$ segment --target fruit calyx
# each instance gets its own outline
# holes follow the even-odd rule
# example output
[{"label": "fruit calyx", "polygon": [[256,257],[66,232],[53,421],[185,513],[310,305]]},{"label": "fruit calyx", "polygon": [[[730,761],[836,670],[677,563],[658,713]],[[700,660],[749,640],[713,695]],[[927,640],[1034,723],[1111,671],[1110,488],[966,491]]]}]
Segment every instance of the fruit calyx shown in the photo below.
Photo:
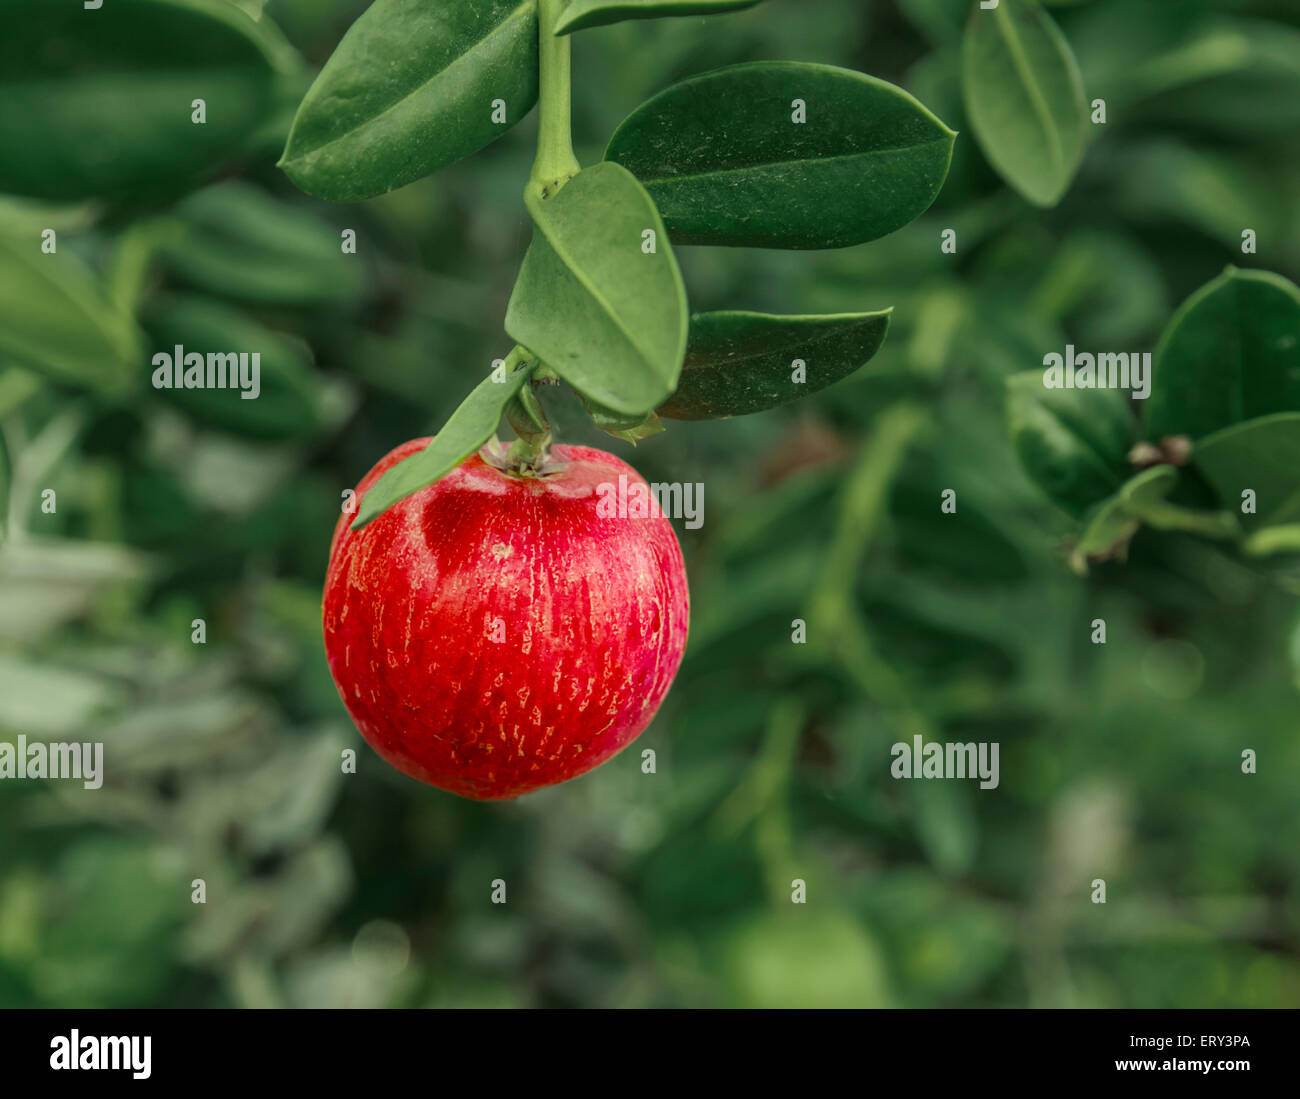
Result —
[{"label": "fruit calyx", "polygon": [[551,451],[552,437],[549,432],[538,439],[520,437],[508,445],[494,437],[482,446],[478,453],[486,463],[508,475],[521,478],[542,478],[558,475],[568,467],[569,463]]}]

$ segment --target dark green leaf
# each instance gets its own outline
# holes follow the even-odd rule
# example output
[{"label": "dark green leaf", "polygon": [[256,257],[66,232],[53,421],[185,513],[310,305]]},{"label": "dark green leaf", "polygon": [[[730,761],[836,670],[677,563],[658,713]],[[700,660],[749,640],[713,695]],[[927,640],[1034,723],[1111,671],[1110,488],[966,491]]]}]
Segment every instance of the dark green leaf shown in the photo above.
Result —
[{"label": "dark green leaf", "polygon": [[[229,377],[227,388],[155,388],[159,396],[176,405],[200,423],[251,438],[275,440],[299,438],[317,430],[326,419],[321,399],[321,382],[300,346],[263,327],[237,310],[202,297],[170,296],[159,299],[151,307],[145,321],[156,350],[174,356],[177,344],[187,353],[248,354],[251,380],[252,353],[259,353],[258,396],[246,399]],[[234,381],[243,380],[236,369]],[[157,366],[150,366],[151,381]]]},{"label": "dark green leaf", "polygon": [[[60,199],[90,197],[138,198],[185,186],[230,158],[273,109],[278,80],[296,65],[293,53],[267,20],[256,22],[226,0],[135,0],[105,3],[99,10],[84,10],[81,3],[51,3],[46,0],[0,0],[0,102],[0,147],[9,152],[0,162],[0,191]],[[206,123],[192,122],[192,102],[200,98],[206,103]]]},{"label": "dark green leaf", "polygon": [[632,19],[645,19],[666,16],[708,15],[754,7],[760,0],[569,0],[556,23],[555,32],[559,36],[575,31]]},{"label": "dark green leaf", "polygon": [[[1243,524],[1250,533],[1262,528],[1300,523],[1300,412],[1284,412],[1239,423],[1201,439],[1193,451],[1193,461],[1214,487],[1225,507],[1241,515]],[[1241,514],[1243,490],[1255,491],[1255,514]]]},{"label": "dark green leaf", "polygon": [[129,312],[114,305],[94,277],[71,253],[61,250],[53,254],[41,253],[41,238],[34,232],[27,241],[0,235],[0,354],[59,380],[98,389],[123,389],[145,366],[143,339]]},{"label": "dark green leaf", "polygon": [[1067,189],[1082,158],[1088,118],[1080,72],[1067,41],[1037,0],[1002,0],[995,9],[974,8],[962,45],[962,82],[965,105],[976,138],[991,164],[1010,185],[1038,206],[1055,206]]},{"label": "dark green leaf", "polygon": [[1176,312],[1163,333],[1155,355],[1151,391],[1145,412],[1145,432],[1150,440],[1183,433],[1196,439],[1231,425],[1273,413],[1300,410],[1300,289],[1283,277],[1267,272],[1230,269],[1192,295]]},{"label": "dark green leaf", "polygon": [[480,448],[495,432],[507,407],[531,375],[535,365],[530,363],[508,374],[502,382],[490,375],[481,382],[460,405],[425,449],[400,462],[384,474],[365,494],[352,529],[362,528],[397,502],[435,482]]},{"label": "dark green leaf", "polygon": [[1296,95],[1300,70],[1300,30],[1276,21],[1225,17],[1207,10],[1224,4],[1171,4],[1163,0],[1129,0],[1122,4],[1093,4],[1071,23],[1071,38],[1087,87],[1104,88],[1109,109],[1141,122],[1209,130],[1240,141],[1243,136],[1280,136],[1292,132],[1300,118],[1300,96]]},{"label": "dark green leaf", "polygon": [[[508,307],[505,326],[510,336],[581,393],[617,413],[643,417],[673,392],[680,372],[689,321],[683,282],[660,217],[646,192],[629,172],[616,164],[602,163],[579,173],[550,199],[527,199],[537,228]],[[642,251],[647,231],[654,232],[655,252]]]},{"label": "dark green leaf", "polygon": [[1047,388],[1041,371],[1029,371],[1007,379],[1008,422],[1013,446],[1027,474],[1056,504],[1080,519],[1089,508],[1115,493],[1131,472],[1125,460],[1135,431],[1122,391],[1113,389],[1075,389]]},{"label": "dark green leaf", "polygon": [[1283,197],[1270,191],[1271,181],[1237,159],[1190,147],[1173,140],[1149,140],[1116,158],[1112,169],[1116,183],[1117,204],[1131,219],[1157,223],[1183,223],[1232,248],[1240,248],[1243,228],[1253,228],[1261,241],[1277,239],[1276,229],[1287,215],[1278,208]]},{"label": "dark green leaf", "polygon": [[[348,31],[303,100],[290,133],[281,166],[300,188],[325,199],[352,200],[375,196],[414,181],[485,147],[525,116],[536,102],[538,73],[536,0],[479,0],[473,3],[431,3],[427,0],[376,0]],[[506,122],[493,122],[494,102],[503,100]]]},{"label": "dark green leaf", "polygon": [[[946,175],[955,134],[904,90],[863,74],[830,66],[783,62],[763,62],[729,67],[673,85],[635,110],[614,133],[604,158],[623,164],[646,185],[675,240],[683,243],[811,249],[841,247],[879,238],[912,221],[933,203]],[[796,99],[806,104],[806,122],[792,121]]]},{"label": "dark green leaf", "polygon": [[[837,382],[866,363],[882,345],[889,325],[891,311],[825,316],[777,316],[736,310],[693,315],[684,367],[675,393],[659,410],[660,415],[673,419],[694,420],[721,418],[758,412],[797,400]],[[801,383],[793,379],[795,359],[804,363],[805,378]]]},{"label": "dark green leaf", "polygon": [[203,289],[246,300],[294,305],[310,305],[345,301],[359,290],[362,280],[362,260],[356,255],[342,252],[340,233],[333,226],[246,183],[228,181],[190,196],[176,209],[182,223],[166,249],[171,266],[193,284]]}]

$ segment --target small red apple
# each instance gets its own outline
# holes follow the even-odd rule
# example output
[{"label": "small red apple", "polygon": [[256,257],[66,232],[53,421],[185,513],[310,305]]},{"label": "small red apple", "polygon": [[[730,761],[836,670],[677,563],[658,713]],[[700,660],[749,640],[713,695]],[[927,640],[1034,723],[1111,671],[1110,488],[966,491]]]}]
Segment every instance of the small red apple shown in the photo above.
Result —
[{"label": "small red apple", "polygon": [[[668,518],[609,518],[610,507],[597,508],[605,486],[646,482],[614,455],[586,447],[557,445],[550,452],[560,471],[532,477],[513,475],[473,455],[441,479],[399,502],[358,532],[349,529],[355,513],[342,515],[335,531],[323,597],[323,628],[328,665],[341,697],[364,738],[384,759],[409,776],[471,799],[507,799],[575,777],[603,763],[637,737],[652,720],[677,671],[688,636],[689,598],[682,554]],[[369,472],[355,490],[356,504],[387,469],[428,445],[418,438],[394,449]]]}]

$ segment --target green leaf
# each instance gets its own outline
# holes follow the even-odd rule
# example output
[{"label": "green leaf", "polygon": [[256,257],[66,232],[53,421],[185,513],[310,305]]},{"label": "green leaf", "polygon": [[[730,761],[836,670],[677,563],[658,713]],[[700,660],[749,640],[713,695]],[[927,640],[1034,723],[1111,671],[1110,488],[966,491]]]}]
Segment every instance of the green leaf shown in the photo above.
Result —
[{"label": "green leaf", "polygon": [[[526,198],[537,227],[508,307],[505,323],[507,333],[581,393],[617,413],[643,417],[672,393],[680,373],[689,322],[685,291],[677,264],[655,205],[634,177],[618,164],[602,163],[580,172],[550,199]],[[654,231],[655,252],[642,251],[647,231]]]},{"label": "green leaf", "polygon": [[627,20],[674,16],[708,15],[739,10],[755,6],[760,0],[569,0],[555,25],[554,34],[559,35]]},{"label": "green leaf", "polygon": [[[841,247],[879,238],[912,221],[932,204],[947,174],[955,134],[920,103],[900,88],[860,73],[824,65],[783,62],[764,62],[728,67],[673,85],[639,107],[617,128],[604,156],[625,166],[646,185],[675,241],[683,243],[806,249]],[[806,106],[806,122],[793,121],[796,99]]]},{"label": "green leaf", "polygon": [[359,530],[399,501],[440,479],[481,447],[494,434],[507,407],[528,379],[537,364],[530,362],[498,381],[491,374],[481,382],[460,405],[425,449],[393,466],[365,493],[352,529]]},{"label": "green leaf", "polygon": [[1163,132],[1188,128],[1220,134],[1233,140],[1289,135],[1300,120],[1297,78],[1300,74],[1300,30],[1277,21],[1216,15],[1205,9],[1226,4],[1171,4],[1164,0],[1130,0],[1122,4],[1094,4],[1071,21],[1071,39],[1088,87],[1105,88],[1109,111]]},{"label": "green leaf", "polygon": [[1254,228],[1260,240],[1275,240],[1286,215],[1278,208],[1281,195],[1275,196],[1269,188],[1275,183],[1235,157],[1212,153],[1171,140],[1150,138],[1108,163],[1108,176],[1114,180],[1117,205],[1136,224],[1180,223],[1192,227],[1230,248],[1240,249],[1243,227]]},{"label": "green leaf", "polygon": [[69,252],[41,253],[41,238],[33,233],[28,241],[0,235],[0,355],[61,381],[102,390],[122,390],[145,364],[143,338],[129,312],[114,305],[92,273]]},{"label": "green leaf", "polygon": [[[780,316],[738,311],[713,312],[693,315],[684,367],[675,393],[658,411],[664,417],[685,420],[715,419],[758,412],[797,400],[837,382],[865,364],[882,345],[890,322],[891,309],[878,312],[824,316]],[[804,363],[805,377],[801,383],[793,379],[795,359]]]},{"label": "green leaf", "polygon": [[1210,512],[1193,509],[1170,502],[1168,498],[1178,485],[1179,473],[1175,466],[1159,465],[1139,473],[1123,485],[1119,493],[1119,502],[1129,514],[1155,529],[1183,531],[1215,537],[1229,538],[1240,534],[1240,527],[1233,515],[1227,511]]},{"label": "green leaf", "polygon": [[[137,199],[185,187],[230,159],[273,109],[278,83],[297,63],[291,50],[267,20],[256,22],[225,0],[135,0],[107,3],[97,10],[84,10],[81,3],[50,3],[46,0],[0,0],[0,102],[0,147],[11,152],[0,161],[0,191],[56,200],[96,196]],[[206,122],[192,122],[192,102],[198,98],[206,104]]]},{"label": "green leaf", "polygon": [[[223,388],[162,388],[154,385],[155,392],[200,423],[249,438],[275,440],[299,438],[317,431],[327,420],[321,393],[321,381],[300,346],[255,322],[239,311],[206,298],[176,295],[159,298],[151,306],[145,321],[156,350],[174,356],[178,344],[185,354],[248,354],[259,353],[256,398],[244,398],[236,384]],[[235,367],[235,380],[242,380]]]},{"label": "green leaf", "polygon": [[314,305],[341,302],[355,296],[362,284],[362,262],[357,255],[343,254],[339,230],[311,214],[274,198],[258,187],[232,180],[193,194],[177,207],[181,226],[165,248],[170,265],[190,283],[205,290],[245,300],[290,305]]},{"label": "green leaf", "polygon": [[[280,166],[301,189],[322,198],[345,201],[372,197],[417,180],[485,147],[525,116],[536,102],[538,91],[537,0],[477,0],[473,3],[431,3],[427,0],[376,0],[348,31],[303,100],[293,124]],[[504,101],[505,123],[493,122],[494,102]]]},{"label": "green leaf", "polygon": [[1080,519],[1091,507],[1115,493],[1130,473],[1126,457],[1135,431],[1122,391],[1109,389],[1065,389],[1045,387],[1041,371],[1030,371],[1007,378],[1007,413],[1012,444],[1028,476],[1060,507]]},{"label": "green leaf", "polygon": [[1271,272],[1239,270],[1230,266],[1225,273],[1196,292],[1178,309],[1164,331],[1155,354],[1151,390],[1145,413],[1146,436],[1152,440],[1181,433],[1197,439],[1240,422],[1278,412],[1300,411],[1300,288]]},{"label": "green leaf", "polygon": [[605,408],[583,396],[584,407],[597,427],[605,433],[633,444],[663,432],[665,428],[655,411],[644,415],[624,415]]},{"label": "green leaf", "polygon": [[974,8],[962,45],[962,87],[967,113],[980,148],[1003,179],[1033,203],[1046,207],[1054,206],[1066,192],[1082,158],[1088,117],[1079,69],[1066,39],[1036,0],[1003,0],[993,9]]},{"label": "green leaf", "polygon": [[1242,514],[1242,524],[1252,533],[1262,528],[1300,523],[1300,412],[1281,412],[1234,425],[1203,438],[1196,445],[1192,459],[1215,489],[1223,505],[1240,513],[1243,490],[1255,491],[1255,514]]},{"label": "green leaf", "polygon": [[137,218],[121,230],[112,241],[102,261],[104,289],[119,310],[134,315],[151,286],[151,282],[159,253],[178,231],[178,223],[167,214],[154,217]]}]

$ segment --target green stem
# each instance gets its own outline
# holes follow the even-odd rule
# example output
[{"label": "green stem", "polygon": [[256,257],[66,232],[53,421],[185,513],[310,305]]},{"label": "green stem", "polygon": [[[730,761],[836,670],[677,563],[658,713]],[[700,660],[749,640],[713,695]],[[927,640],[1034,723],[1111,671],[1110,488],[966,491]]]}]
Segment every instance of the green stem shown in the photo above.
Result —
[{"label": "green stem", "polygon": [[857,574],[869,543],[888,514],[888,491],[908,450],[930,421],[922,409],[903,403],[886,411],[877,420],[871,442],[865,447],[842,494],[836,530],[817,585],[812,594],[808,623],[813,642],[831,655],[868,698],[881,707],[890,723],[908,735],[925,735],[929,728],[927,719],[913,703],[908,684],[879,652],[855,604]]},{"label": "green stem", "polygon": [[556,36],[553,31],[566,0],[539,0],[539,110],[540,122],[537,153],[527,188],[527,195],[539,199],[549,198],[581,169],[573,151],[571,132],[571,36]]},{"label": "green stem", "polygon": [[[545,414],[530,387],[530,379],[506,408],[506,418],[518,436],[506,455],[507,467],[515,473],[526,475],[537,473],[548,462],[551,433]],[[524,368],[535,358],[523,347],[517,345],[503,361],[507,375]]]},{"label": "green stem", "polygon": [[512,443],[507,453],[507,464],[510,471],[521,476],[535,475],[545,467],[549,458],[549,447],[551,435],[547,433],[541,436],[521,436]]},{"label": "green stem", "polygon": [[[537,152],[525,193],[525,204],[533,211],[533,204],[550,198],[581,170],[572,147],[571,114],[571,37],[553,34],[566,0],[538,0],[539,52],[539,128]],[[531,390],[526,385],[507,411],[508,418],[518,437],[509,449],[506,460],[509,470],[521,475],[538,475],[551,464],[550,445],[552,437],[544,413]],[[525,350],[517,347],[509,359],[510,365],[529,357]],[[542,365],[538,365],[543,381],[554,375]]]}]

